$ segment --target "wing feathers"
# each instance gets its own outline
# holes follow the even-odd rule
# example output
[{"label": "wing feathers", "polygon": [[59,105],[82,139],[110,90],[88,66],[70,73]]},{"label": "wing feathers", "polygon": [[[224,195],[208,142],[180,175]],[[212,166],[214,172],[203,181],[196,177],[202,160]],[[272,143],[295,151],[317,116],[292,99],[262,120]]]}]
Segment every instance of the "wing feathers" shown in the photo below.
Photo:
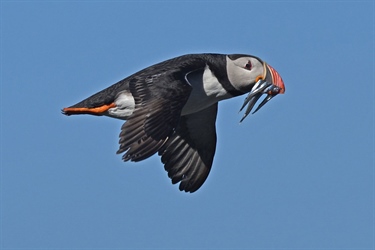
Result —
[{"label": "wing feathers", "polygon": [[[119,141],[120,147],[117,153],[125,153],[122,160],[140,161],[149,157],[158,151],[173,133],[178,124],[183,106],[184,106],[191,92],[191,86],[184,81],[177,78],[171,78],[171,72],[165,73],[160,74],[156,74],[149,77],[139,77],[135,78],[130,81],[129,88],[134,98],[135,104],[135,110],[128,120],[122,127]],[[160,95],[160,91],[165,94]]]},{"label": "wing feathers", "polygon": [[181,117],[179,125],[170,139],[163,145],[159,151],[159,155],[162,155],[161,159],[168,174],[171,179],[173,184],[180,182],[179,190],[190,192],[195,192],[205,181],[209,173],[211,168],[216,147],[216,132],[215,125],[217,110],[217,104],[196,113],[184,116]]}]

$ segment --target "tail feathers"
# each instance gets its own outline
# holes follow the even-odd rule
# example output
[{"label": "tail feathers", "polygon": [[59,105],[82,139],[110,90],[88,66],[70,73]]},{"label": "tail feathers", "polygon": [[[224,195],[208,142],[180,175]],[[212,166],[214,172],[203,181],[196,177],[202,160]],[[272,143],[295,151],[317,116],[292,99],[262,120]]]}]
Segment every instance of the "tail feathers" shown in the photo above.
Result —
[{"label": "tail feathers", "polygon": [[62,109],[62,113],[65,115],[87,114],[96,115],[103,115],[107,110],[116,106],[114,103],[118,95],[123,92],[127,92],[129,89],[129,79],[125,78],[111,86],[89,97],[74,105],[67,108]]}]

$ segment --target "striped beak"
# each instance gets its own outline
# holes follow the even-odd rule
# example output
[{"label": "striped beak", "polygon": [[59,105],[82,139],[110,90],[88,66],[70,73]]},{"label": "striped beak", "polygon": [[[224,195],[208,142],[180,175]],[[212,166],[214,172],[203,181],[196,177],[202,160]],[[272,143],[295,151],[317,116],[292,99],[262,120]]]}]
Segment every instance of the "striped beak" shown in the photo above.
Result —
[{"label": "striped beak", "polygon": [[256,112],[274,97],[279,94],[283,94],[285,91],[285,86],[283,81],[281,77],[277,71],[271,66],[264,62],[264,74],[254,85],[248,96],[246,98],[240,110],[241,111],[248,104],[247,108],[240,122],[241,123],[247,116],[251,111],[256,103],[263,94],[267,95],[254,111],[253,114]]}]

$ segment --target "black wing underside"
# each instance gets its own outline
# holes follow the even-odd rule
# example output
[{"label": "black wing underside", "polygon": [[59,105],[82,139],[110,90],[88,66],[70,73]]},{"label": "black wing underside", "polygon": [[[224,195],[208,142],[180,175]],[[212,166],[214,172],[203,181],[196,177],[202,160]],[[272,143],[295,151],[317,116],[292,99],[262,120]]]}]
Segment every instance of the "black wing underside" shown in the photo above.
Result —
[{"label": "black wing underside", "polygon": [[182,116],[175,132],[166,142],[159,151],[162,161],[165,165],[165,169],[171,179],[173,184],[180,182],[179,188],[181,191],[194,192],[200,188],[205,181],[210,171],[212,165],[216,147],[216,130],[215,126],[217,111],[217,104],[215,104],[203,110],[193,114]]},{"label": "black wing underside", "polygon": [[118,154],[123,153],[123,161],[141,161],[158,152],[173,184],[180,182],[179,189],[188,192],[194,192],[200,188],[205,181],[210,171],[212,164],[216,147],[216,131],[215,126],[217,111],[217,104],[195,113],[189,115],[181,116],[181,112],[188,99],[192,89],[191,85],[185,80],[188,73],[199,68],[204,68],[206,64],[202,58],[198,57],[177,69],[174,64],[170,64],[157,74],[150,75],[147,71],[129,80],[129,89],[135,100],[135,108],[133,113],[123,125],[121,129]]}]

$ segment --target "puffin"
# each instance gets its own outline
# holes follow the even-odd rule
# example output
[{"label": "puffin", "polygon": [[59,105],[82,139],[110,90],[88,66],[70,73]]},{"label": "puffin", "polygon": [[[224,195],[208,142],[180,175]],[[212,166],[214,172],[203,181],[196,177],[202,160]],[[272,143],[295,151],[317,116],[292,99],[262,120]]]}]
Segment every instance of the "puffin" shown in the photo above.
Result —
[{"label": "puffin", "polygon": [[71,106],[62,109],[62,113],[67,116],[85,114],[110,117],[125,120],[119,135],[119,148],[116,154],[122,154],[122,160],[136,162],[144,160],[157,153],[160,157],[166,171],[173,185],[179,183],[179,190],[191,193],[195,192],[203,185],[209,174],[212,166],[215,153],[217,138],[215,126],[219,101],[242,95],[248,94],[240,110],[246,108],[240,123],[246,118],[262,95],[266,96],[252,113],[256,112],[274,97],[285,92],[284,82],[276,70],[260,58],[252,55],[240,54],[222,54],[206,53],[204,54],[189,54],[176,57],[156,64],[141,70],[133,74],[105,89]]}]

